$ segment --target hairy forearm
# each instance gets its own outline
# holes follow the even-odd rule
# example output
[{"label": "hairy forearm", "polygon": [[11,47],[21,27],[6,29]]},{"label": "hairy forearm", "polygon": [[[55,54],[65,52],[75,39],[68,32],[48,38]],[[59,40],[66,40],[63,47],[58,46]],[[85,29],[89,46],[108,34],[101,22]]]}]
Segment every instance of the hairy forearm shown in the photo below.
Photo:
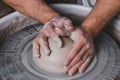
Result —
[{"label": "hairy forearm", "polygon": [[91,33],[92,32],[94,36],[104,27],[107,22],[117,14],[120,10],[120,0],[108,0],[110,1],[106,0],[97,0],[96,4],[95,5],[89,14],[86,18],[81,25],[87,32]]},{"label": "hairy forearm", "polygon": [[25,1],[21,0],[3,0],[3,1],[18,11],[22,13],[35,19],[43,23],[43,24],[48,21],[53,17],[57,15],[60,15],[54,11],[54,10],[49,7],[48,6],[44,1],[45,0],[23,0]]}]

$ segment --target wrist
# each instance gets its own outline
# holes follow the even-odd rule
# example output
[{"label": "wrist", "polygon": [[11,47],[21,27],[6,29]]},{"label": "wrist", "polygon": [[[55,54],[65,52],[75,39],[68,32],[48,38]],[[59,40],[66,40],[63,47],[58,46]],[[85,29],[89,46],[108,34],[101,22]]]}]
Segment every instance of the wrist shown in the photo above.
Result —
[{"label": "wrist", "polygon": [[59,15],[56,15],[54,16],[48,21],[53,22],[59,21],[57,20],[63,17]]},{"label": "wrist", "polygon": [[59,16],[61,16],[57,13],[52,13],[42,18],[42,21],[41,19],[41,15],[39,21],[41,21],[44,25],[46,22],[50,22],[54,17]]},{"label": "wrist", "polygon": [[83,30],[90,36],[94,39],[96,37],[97,33],[95,30],[95,29],[89,27],[84,25],[85,26],[81,25],[80,28]]}]

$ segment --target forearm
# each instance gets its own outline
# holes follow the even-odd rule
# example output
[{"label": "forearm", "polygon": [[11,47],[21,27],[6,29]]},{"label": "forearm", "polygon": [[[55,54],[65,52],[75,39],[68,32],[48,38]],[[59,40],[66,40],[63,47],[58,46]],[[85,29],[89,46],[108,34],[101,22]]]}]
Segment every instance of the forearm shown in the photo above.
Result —
[{"label": "forearm", "polygon": [[25,1],[21,0],[3,0],[3,1],[18,11],[22,13],[35,19],[43,23],[43,24],[48,21],[53,17],[57,15],[59,15],[59,14],[49,7],[48,6],[44,1],[45,0],[23,0]]},{"label": "forearm", "polygon": [[107,22],[117,14],[120,10],[120,0],[108,0],[110,1],[106,0],[97,0],[96,4],[95,5],[92,10],[86,18],[81,25],[87,32],[91,34],[91,31],[94,37],[103,27],[104,27]]}]

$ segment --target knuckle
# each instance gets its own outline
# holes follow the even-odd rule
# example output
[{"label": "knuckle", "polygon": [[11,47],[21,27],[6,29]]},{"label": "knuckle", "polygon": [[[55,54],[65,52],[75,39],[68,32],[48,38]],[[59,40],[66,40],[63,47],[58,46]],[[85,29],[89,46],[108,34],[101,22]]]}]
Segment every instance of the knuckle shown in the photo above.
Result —
[{"label": "knuckle", "polygon": [[76,61],[80,60],[80,54],[76,56]]},{"label": "knuckle", "polygon": [[85,43],[86,43],[86,39],[82,36],[80,36],[80,40]]},{"label": "knuckle", "polygon": [[79,67],[79,65],[77,65],[76,64],[75,69],[78,69]]},{"label": "knuckle", "polygon": [[80,59],[82,55],[81,54],[80,52],[77,57]]},{"label": "knuckle", "polygon": [[86,47],[86,49],[90,49],[91,48],[90,44],[87,44]]},{"label": "knuckle", "polygon": [[85,63],[84,62],[83,58],[82,60],[80,60],[79,64]]},{"label": "knuckle", "polygon": [[89,55],[90,56],[91,56],[95,54],[95,50],[90,50]]}]

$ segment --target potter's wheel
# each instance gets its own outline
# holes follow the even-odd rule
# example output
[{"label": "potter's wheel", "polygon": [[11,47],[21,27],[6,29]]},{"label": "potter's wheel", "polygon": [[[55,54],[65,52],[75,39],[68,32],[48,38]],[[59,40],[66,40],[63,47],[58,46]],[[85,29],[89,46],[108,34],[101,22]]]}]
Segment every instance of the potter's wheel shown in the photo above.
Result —
[{"label": "potter's wheel", "polygon": [[114,79],[120,70],[120,53],[119,49],[117,45],[111,37],[104,33],[101,33],[96,40],[95,44],[96,46],[97,53],[95,58],[93,60],[86,72],[82,74],[77,74],[72,77],[70,77],[63,73],[57,73],[45,71],[45,70],[39,67],[35,64],[33,59],[32,56],[32,46],[31,44],[33,39],[35,38],[42,26],[39,24],[37,24],[33,26],[30,26],[18,32],[11,36],[11,37],[2,47],[0,51],[0,80],[114,80]]}]

